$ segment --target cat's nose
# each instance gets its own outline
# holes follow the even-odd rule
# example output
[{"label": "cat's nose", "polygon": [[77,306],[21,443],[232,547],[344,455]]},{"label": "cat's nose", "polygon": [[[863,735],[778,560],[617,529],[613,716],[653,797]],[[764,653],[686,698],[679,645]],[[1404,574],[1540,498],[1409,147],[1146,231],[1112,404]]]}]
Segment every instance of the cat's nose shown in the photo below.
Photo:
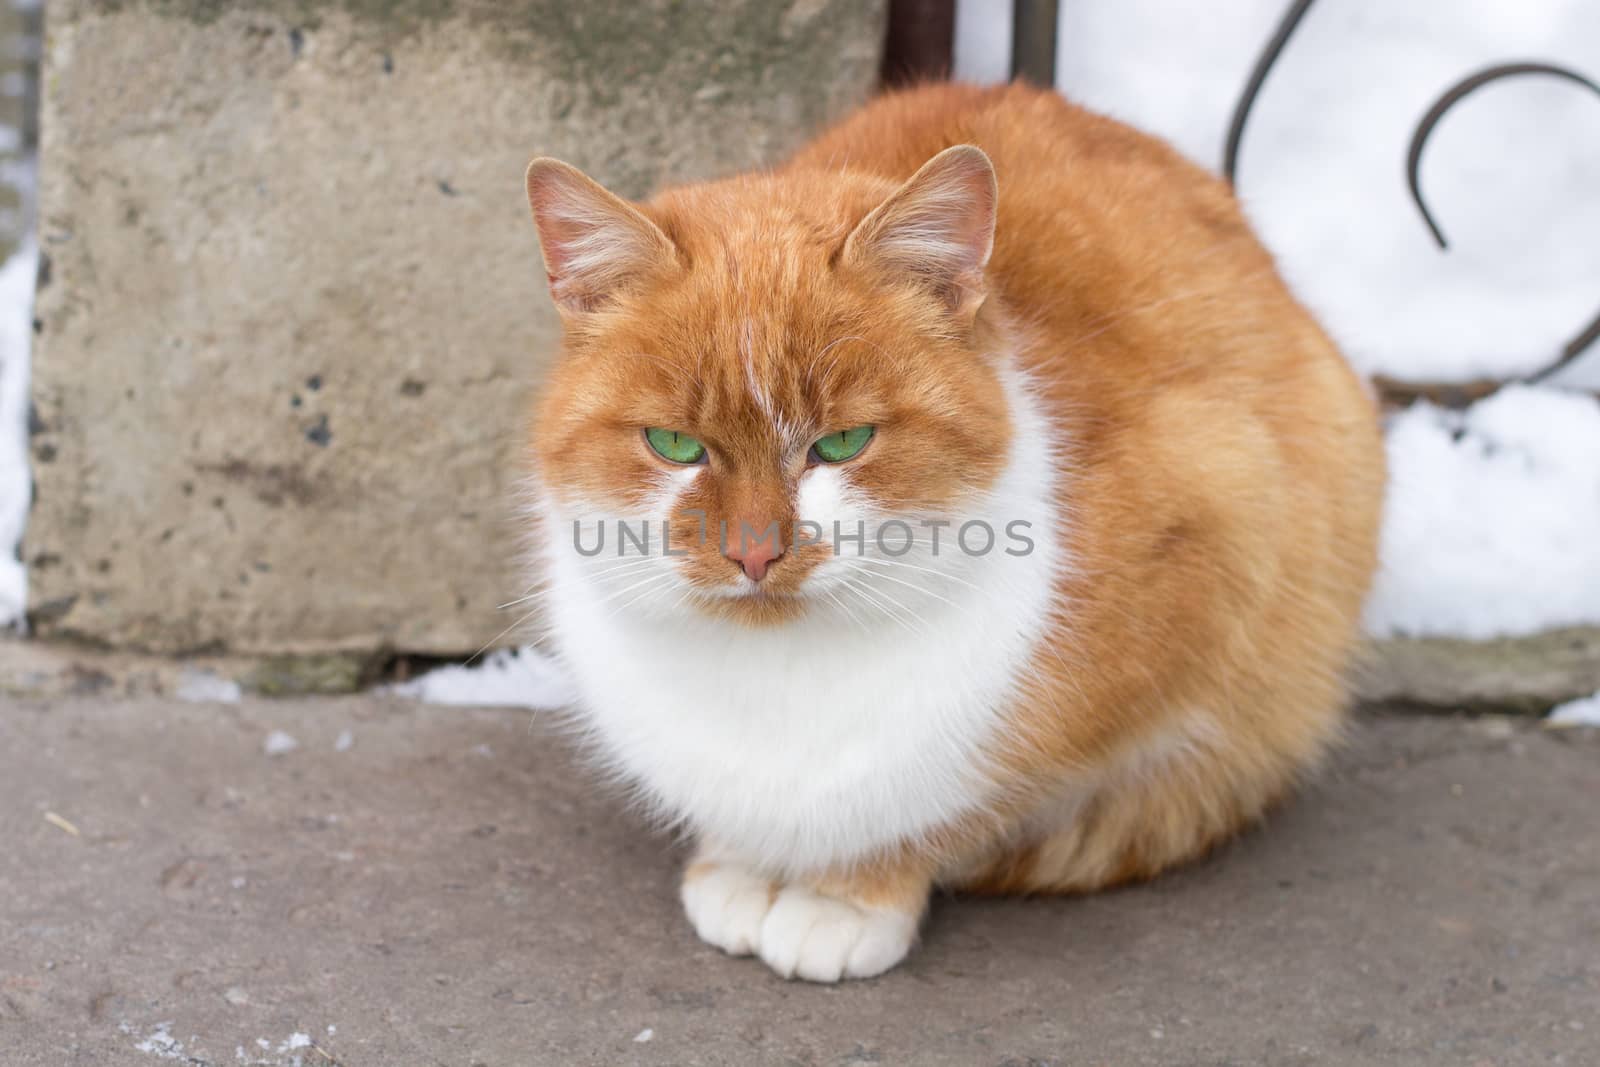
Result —
[{"label": "cat's nose", "polygon": [[757,539],[753,537],[742,537],[727,546],[726,557],[740,564],[746,575],[754,581],[761,581],[772,562],[782,556],[784,551],[780,538],[770,531],[767,536]]}]

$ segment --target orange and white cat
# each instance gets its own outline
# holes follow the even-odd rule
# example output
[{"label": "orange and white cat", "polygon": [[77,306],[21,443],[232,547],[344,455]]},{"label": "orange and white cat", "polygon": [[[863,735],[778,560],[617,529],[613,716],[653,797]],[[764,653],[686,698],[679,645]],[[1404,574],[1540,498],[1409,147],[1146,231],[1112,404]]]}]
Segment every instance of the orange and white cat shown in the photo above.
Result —
[{"label": "orange and white cat", "polygon": [[670,190],[641,205],[624,202],[560,161],[535,160],[526,183],[565,340],[537,411],[530,451],[550,638],[581,692],[580,721],[607,762],[698,843],[681,895],[698,936],[732,954],[757,954],[780,974],[822,981],[879,974],[906,956],[934,887],[985,893],[1082,892],[1153,875],[1228,838],[1283,796],[1336,735],[1360,605],[1373,567],[1384,468],[1376,412],[1357,377],[1282,281],[1224,185],[1155,140],[1032,88],[933,86],[882,97],[774,169]]}]

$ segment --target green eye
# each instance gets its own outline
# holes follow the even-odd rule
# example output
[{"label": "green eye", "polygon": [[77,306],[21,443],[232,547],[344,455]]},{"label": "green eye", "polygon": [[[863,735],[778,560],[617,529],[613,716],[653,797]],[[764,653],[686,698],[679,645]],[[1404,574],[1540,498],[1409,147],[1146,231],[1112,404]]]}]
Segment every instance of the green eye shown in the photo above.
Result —
[{"label": "green eye", "polygon": [[692,464],[699,462],[705,456],[705,447],[696,439],[680,432],[659,428],[646,428],[645,435],[647,442],[654,451],[664,458],[677,463]]},{"label": "green eye", "polygon": [[861,426],[830,434],[819,439],[812,445],[812,453],[819,460],[829,463],[836,463],[848,460],[859,454],[874,435],[874,426]]}]

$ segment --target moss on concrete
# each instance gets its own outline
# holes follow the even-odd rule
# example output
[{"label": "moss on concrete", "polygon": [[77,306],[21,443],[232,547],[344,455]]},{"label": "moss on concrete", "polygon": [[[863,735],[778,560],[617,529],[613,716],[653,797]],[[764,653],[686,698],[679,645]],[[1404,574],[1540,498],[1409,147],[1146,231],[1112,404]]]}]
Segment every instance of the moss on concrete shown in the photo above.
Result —
[{"label": "moss on concrete", "polygon": [[265,696],[278,697],[318,694],[338,694],[354,692],[363,686],[374,664],[374,656],[349,653],[275,657],[261,662],[238,677],[239,684],[250,692]]}]

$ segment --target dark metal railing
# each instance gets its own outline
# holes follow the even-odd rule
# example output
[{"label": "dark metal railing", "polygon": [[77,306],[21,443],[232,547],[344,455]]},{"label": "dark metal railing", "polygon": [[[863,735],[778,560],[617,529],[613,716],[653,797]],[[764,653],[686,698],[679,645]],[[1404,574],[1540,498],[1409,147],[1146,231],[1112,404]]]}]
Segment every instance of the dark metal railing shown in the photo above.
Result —
[{"label": "dark metal railing", "polygon": [[1011,67],[1013,78],[1025,80],[1040,86],[1053,88],[1055,84],[1058,16],[1058,0],[1013,0],[1012,51]]},{"label": "dark metal railing", "polygon": [[[1420,186],[1420,163],[1427,140],[1441,119],[1464,97],[1487,85],[1506,78],[1531,75],[1552,76],[1570,81],[1600,95],[1600,85],[1586,76],[1565,67],[1538,61],[1502,63],[1472,74],[1446,89],[1416,124],[1405,161],[1406,179],[1413,202],[1441,251],[1448,251],[1448,242],[1423,198]],[[1387,399],[1401,403],[1421,396],[1451,406],[1461,406],[1512,383],[1533,384],[1544,382],[1577,359],[1600,338],[1600,313],[1563,346],[1553,361],[1535,372],[1509,379],[1488,379],[1467,383],[1416,383],[1380,376],[1374,378]],[[1228,128],[1221,167],[1228,182],[1237,186],[1237,168],[1244,130],[1254,104],[1270,72],[1314,0],[1293,0],[1257,59],[1236,104]]]}]

